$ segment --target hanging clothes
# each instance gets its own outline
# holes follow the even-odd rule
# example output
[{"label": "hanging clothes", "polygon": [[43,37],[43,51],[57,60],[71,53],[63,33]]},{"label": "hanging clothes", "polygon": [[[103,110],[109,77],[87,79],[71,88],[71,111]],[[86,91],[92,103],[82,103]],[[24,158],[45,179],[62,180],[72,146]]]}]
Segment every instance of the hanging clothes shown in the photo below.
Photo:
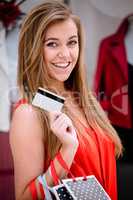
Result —
[{"label": "hanging clothes", "polygon": [[98,58],[98,62],[95,75],[94,84],[94,90],[100,103],[105,111],[107,111],[108,115],[108,117],[113,125],[116,126],[126,128],[128,129],[133,128],[133,120],[131,108],[131,101],[129,97],[128,90],[128,65],[126,51],[124,42],[125,36],[128,30],[129,24],[128,17],[130,16],[127,16],[122,22],[116,33],[102,40],[100,45]]}]

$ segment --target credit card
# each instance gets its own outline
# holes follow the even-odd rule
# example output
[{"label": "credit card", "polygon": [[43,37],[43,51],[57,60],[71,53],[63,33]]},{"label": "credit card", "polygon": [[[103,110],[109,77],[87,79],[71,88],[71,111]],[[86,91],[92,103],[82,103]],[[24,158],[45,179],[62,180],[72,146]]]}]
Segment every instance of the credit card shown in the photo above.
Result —
[{"label": "credit card", "polygon": [[53,111],[61,111],[62,108],[64,104],[65,98],[54,93],[43,88],[39,87],[38,90],[35,95],[32,101],[32,105],[33,105],[40,108],[50,112]]}]

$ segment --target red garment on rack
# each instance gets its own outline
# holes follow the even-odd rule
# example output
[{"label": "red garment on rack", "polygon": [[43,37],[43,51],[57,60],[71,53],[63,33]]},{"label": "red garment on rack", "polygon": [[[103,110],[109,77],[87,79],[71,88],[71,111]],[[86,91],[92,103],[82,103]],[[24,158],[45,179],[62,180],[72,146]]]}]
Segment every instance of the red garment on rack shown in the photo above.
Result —
[{"label": "red garment on rack", "polygon": [[99,47],[98,58],[95,75],[94,80],[94,91],[96,94],[97,98],[104,110],[108,112],[108,117],[112,124],[119,127],[128,128],[132,128],[132,124],[133,118],[131,112],[131,105],[132,103],[128,97],[128,67],[126,51],[125,46],[125,41],[124,41],[129,25],[128,17],[130,17],[130,15],[123,20],[118,29],[115,33],[107,37],[102,40]]}]

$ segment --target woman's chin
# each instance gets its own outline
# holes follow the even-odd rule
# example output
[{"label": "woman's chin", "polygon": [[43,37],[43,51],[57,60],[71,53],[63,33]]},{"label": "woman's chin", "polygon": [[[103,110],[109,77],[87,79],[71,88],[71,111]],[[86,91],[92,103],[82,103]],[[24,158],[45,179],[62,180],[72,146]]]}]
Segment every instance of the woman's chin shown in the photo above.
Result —
[{"label": "woman's chin", "polygon": [[59,76],[57,77],[56,75],[55,80],[56,80],[60,82],[64,82],[68,79],[70,75],[66,76]]}]

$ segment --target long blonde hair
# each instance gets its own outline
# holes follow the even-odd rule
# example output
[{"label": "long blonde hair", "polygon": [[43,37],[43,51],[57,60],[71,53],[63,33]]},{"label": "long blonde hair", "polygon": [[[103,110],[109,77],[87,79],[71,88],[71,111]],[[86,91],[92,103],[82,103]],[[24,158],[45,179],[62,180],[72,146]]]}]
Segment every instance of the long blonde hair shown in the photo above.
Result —
[{"label": "long blonde hair", "polygon": [[[92,129],[96,132],[102,132],[106,134],[112,140],[115,145],[115,150],[116,156],[120,155],[122,151],[122,147],[121,142],[117,134],[111,125],[99,104],[88,88],[85,68],[84,59],[84,49],[83,32],[80,20],[78,16],[73,15],[71,9],[64,4],[58,1],[49,1],[41,4],[32,9],[26,16],[21,28],[19,39],[19,46],[18,73],[18,82],[19,88],[23,98],[27,98],[30,103],[31,100],[38,88],[39,87],[48,87],[49,77],[45,65],[43,55],[43,44],[45,36],[46,31],[50,24],[70,18],[74,21],[76,25],[78,30],[79,44],[79,57],[76,66],[67,81],[65,81],[65,87],[80,94],[81,101],[81,105],[88,123]],[[52,134],[50,134],[50,130],[48,118],[46,112],[38,109],[38,111],[45,136],[46,153],[53,157],[60,145],[56,137]]]}]

